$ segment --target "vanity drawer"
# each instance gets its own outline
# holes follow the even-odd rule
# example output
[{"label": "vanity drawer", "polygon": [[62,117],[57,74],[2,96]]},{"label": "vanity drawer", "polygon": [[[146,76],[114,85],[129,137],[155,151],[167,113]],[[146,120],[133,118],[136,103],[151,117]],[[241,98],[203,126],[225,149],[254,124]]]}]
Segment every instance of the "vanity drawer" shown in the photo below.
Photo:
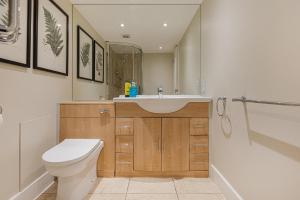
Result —
[{"label": "vanity drawer", "polygon": [[209,149],[208,140],[208,136],[190,136],[190,152],[191,154],[204,153],[208,153]]},{"label": "vanity drawer", "polygon": [[133,127],[134,125],[133,118],[117,118],[116,121],[116,135],[133,135]]},{"label": "vanity drawer", "polygon": [[190,120],[190,135],[208,135],[208,118],[193,118],[191,119]]},{"label": "vanity drawer", "polygon": [[195,171],[199,171],[208,170],[208,166],[209,160],[208,153],[200,153],[198,154],[190,154],[190,170]]},{"label": "vanity drawer", "polygon": [[133,136],[116,136],[116,152],[119,153],[133,153]]},{"label": "vanity drawer", "polygon": [[131,153],[116,153],[116,171],[121,172],[132,172],[133,170],[133,154]]},{"label": "vanity drawer", "polygon": [[83,117],[81,118],[88,117],[94,118],[103,117],[115,117],[115,109],[114,104],[64,104],[60,106],[60,117],[65,118],[70,117],[68,118],[72,118]]}]

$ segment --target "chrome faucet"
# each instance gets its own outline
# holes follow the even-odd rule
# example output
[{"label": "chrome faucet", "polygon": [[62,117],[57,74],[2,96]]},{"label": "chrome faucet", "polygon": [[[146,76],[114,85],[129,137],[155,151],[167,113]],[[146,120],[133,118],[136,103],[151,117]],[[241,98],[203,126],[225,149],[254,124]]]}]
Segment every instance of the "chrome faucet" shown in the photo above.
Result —
[{"label": "chrome faucet", "polygon": [[158,95],[161,96],[162,96],[163,92],[163,88],[161,87],[159,87],[157,91],[158,91]]}]

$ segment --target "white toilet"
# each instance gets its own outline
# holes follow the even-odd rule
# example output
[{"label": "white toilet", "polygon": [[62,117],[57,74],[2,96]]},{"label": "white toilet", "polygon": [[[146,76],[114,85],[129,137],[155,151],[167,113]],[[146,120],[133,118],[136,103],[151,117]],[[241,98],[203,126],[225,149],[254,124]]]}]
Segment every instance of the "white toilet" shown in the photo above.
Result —
[{"label": "white toilet", "polygon": [[93,187],[97,181],[96,170],[97,161],[100,153],[104,145],[103,141],[96,139],[65,139],[64,141],[49,150],[43,154],[42,158],[45,163],[46,168],[49,173],[54,176],[58,177],[58,183],[57,200],[83,200]]}]

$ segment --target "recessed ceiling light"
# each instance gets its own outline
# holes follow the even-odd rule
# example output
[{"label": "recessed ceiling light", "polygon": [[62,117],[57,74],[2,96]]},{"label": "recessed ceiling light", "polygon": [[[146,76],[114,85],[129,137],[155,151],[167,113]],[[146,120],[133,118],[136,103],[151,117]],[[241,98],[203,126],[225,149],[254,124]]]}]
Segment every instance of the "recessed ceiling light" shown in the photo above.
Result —
[{"label": "recessed ceiling light", "polygon": [[123,23],[119,26],[124,27],[125,27],[125,25]]},{"label": "recessed ceiling light", "polygon": [[166,23],[164,23],[163,26],[166,27],[169,25]]},{"label": "recessed ceiling light", "polygon": [[161,50],[164,48],[161,46],[158,48]]}]

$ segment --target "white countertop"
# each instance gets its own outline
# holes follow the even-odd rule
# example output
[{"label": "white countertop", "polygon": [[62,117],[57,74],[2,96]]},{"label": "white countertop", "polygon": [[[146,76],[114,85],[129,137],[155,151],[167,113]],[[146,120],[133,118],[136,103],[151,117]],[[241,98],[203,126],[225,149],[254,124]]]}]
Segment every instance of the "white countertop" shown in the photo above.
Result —
[{"label": "white countertop", "polygon": [[139,95],[136,97],[126,97],[123,95],[121,96],[113,99],[114,102],[132,102],[137,103],[140,107],[149,112],[156,113],[168,113],[175,112],[181,109],[187,105],[188,103],[199,102],[205,102],[209,103],[212,99],[210,97],[206,97],[199,95],[160,95],[162,96],[156,95]]},{"label": "white countertop", "polygon": [[65,101],[58,104],[65,105],[80,104],[84,104],[84,105],[88,104],[86,105],[93,104],[113,104],[115,103],[111,100],[101,100],[97,101]]},{"label": "white countertop", "polygon": [[137,95],[137,97],[125,97],[124,95],[120,95],[120,96],[113,99],[114,102],[134,102],[144,100],[187,100],[190,102],[208,102],[212,101],[212,98],[199,95],[163,95],[160,97],[157,95]]}]

